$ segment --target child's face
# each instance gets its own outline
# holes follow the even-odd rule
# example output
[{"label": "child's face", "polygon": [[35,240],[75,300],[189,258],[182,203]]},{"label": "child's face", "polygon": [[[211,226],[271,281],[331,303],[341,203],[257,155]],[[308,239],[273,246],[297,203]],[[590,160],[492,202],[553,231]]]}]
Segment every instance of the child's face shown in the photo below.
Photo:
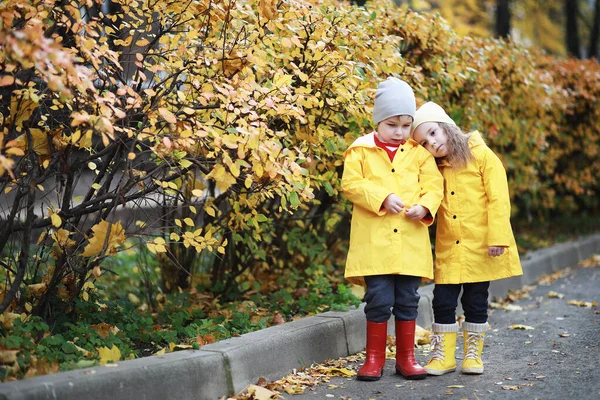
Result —
[{"label": "child's face", "polygon": [[424,147],[436,158],[445,157],[448,153],[447,135],[437,122],[426,122],[419,125],[412,135],[415,141]]},{"label": "child's face", "polygon": [[386,119],[380,122],[377,127],[378,136],[381,141],[392,144],[400,144],[400,142],[408,140],[410,134],[413,118],[408,115],[402,115],[398,116],[394,116]]}]

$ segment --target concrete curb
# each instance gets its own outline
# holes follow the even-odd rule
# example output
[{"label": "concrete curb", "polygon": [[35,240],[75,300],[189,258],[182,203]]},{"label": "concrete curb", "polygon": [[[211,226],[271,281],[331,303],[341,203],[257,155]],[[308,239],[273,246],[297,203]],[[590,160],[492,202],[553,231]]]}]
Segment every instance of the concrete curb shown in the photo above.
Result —
[{"label": "concrete curb", "polygon": [[[214,400],[242,390],[249,384],[254,383],[262,376],[271,381],[287,374],[294,369],[356,353],[364,349],[366,320],[361,306],[347,312],[328,312],[208,345],[197,351],[181,351],[164,355],[154,356],[102,366],[38,377],[25,380],[0,384],[0,400],[40,400],[44,399],[77,400],[124,400],[135,399],[154,400],[173,399]],[[570,242],[531,252],[522,257],[524,276],[492,282],[489,296],[502,298],[510,290],[534,283],[542,276],[576,264],[600,252],[600,233]],[[433,284],[420,288],[419,317],[417,323],[428,328],[434,320],[431,305],[433,294]]]}]

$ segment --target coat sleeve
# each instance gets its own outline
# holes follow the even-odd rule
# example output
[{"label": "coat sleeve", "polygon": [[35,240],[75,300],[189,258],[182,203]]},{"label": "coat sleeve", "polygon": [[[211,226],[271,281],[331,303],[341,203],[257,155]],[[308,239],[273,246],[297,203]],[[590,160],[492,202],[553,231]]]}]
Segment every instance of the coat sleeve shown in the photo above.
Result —
[{"label": "coat sleeve", "polygon": [[386,214],[386,210],[382,209],[382,204],[385,199],[391,192],[385,188],[375,184],[364,176],[363,169],[364,158],[363,153],[360,149],[351,149],[346,152],[344,163],[344,170],[342,178],[342,189],[346,198],[348,198],[355,206],[359,206],[381,216]]},{"label": "coat sleeve", "polygon": [[483,158],[481,166],[482,177],[485,191],[488,199],[488,246],[498,246],[509,247],[512,230],[510,224],[510,201],[508,185],[505,169],[500,159],[488,148]]},{"label": "coat sleeve", "polygon": [[420,199],[418,203],[430,211],[431,217],[422,219],[421,221],[428,226],[432,225],[437,211],[441,203],[443,196],[443,178],[440,172],[433,156],[427,152],[423,160],[421,160],[419,173],[420,195]]}]

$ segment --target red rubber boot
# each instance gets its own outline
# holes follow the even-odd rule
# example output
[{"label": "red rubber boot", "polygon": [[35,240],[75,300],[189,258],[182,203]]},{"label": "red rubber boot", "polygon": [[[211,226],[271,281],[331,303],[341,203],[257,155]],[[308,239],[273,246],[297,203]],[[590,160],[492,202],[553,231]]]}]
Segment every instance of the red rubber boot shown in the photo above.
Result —
[{"label": "red rubber boot", "polygon": [[357,373],[357,380],[366,381],[375,381],[380,379],[382,375],[386,357],[387,322],[378,323],[369,321],[367,321],[366,356],[365,362]]},{"label": "red rubber boot", "polygon": [[396,340],[396,373],[401,375],[407,379],[414,380],[423,379],[427,376],[427,372],[416,361],[414,355],[414,344],[416,321],[403,321],[395,320]]}]

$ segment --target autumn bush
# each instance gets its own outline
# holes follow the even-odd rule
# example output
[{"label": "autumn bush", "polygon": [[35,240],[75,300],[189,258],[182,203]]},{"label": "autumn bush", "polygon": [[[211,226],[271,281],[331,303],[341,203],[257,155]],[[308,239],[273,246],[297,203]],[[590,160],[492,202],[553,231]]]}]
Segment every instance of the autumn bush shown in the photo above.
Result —
[{"label": "autumn bush", "polygon": [[[556,60],[511,42],[457,36],[439,16],[414,13],[389,1],[369,2],[365,8],[334,0],[316,1],[116,1],[109,5],[47,0],[5,1],[0,7],[0,185],[4,195],[1,212],[0,243],[4,281],[1,294],[2,348],[12,352],[7,378],[78,366],[74,353],[93,361],[140,355],[203,342],[206,335],[225,337],[327,309],[327,305],[357,302],[341,281],[347,243],[350,205],[339,196],[343,151],[354,138],[371,130],[371,103],[377,81],[394,74],[414,86],[420,104],[430,99],[444,105],[464,129],[479,129],[506,164],[516,218],[550,218],[554,212],[584,214],[598,209],[598,155],[599,67],[595,61]],[[241,299],[258,318],[245,320],[225,303]],[[129,296],[111,291],[117,273],[127,277]],[[42,337],[59,333],[64,336],[43,345],[49,352],[35,352]],[[124,251],[138,255],[119,267]],[[92,329],[95,333],[85,336],[72,333]],[[127,323],[117,317],[126,314],[132,318]],[[15,329],[25,339],[15,342]]]}]

